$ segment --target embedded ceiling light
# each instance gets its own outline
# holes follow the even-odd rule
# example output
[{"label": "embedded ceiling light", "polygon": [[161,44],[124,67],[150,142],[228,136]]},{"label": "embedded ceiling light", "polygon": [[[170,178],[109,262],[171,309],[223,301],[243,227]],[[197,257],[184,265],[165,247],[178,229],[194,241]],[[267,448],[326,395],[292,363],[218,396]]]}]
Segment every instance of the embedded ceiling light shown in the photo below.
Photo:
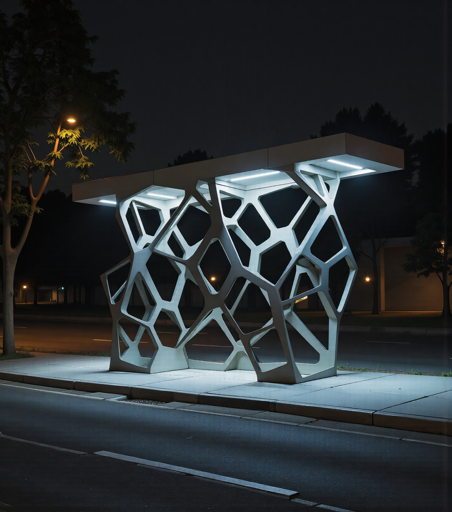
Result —
[{"label": "embedded ceiling light", "polygon": [[106,200],[99,200],[100,203],[112,204],[116,205],[117,204],[116,201]]},{"label": "embedded ceiling light", "polygon": [[250,179],[254,179],[260,177],[272,175],[280,173],[280,171],[271,171],[273,172],[269,172],[257,174],[250,176],[249,176],[234,178],[230,180],[231,182],[236,181],[238,181]]},{"label": "embedded ceiling light", "polygon": [[328,159],[327,161],[331,163],[332,163],[350,168],[359,170],[363,169],[363,167],[350,164],[349,164],[332,159]]},{"label": "embedded ceiling light", "polygon": [[175,196],[171,196],[165,195],[154,193],[147,193],[148,196],[159,197],[157,198],[172,199],[176,199],[176,197]]},{"label": "embedded ceiling light", "polygon": [[366,174],[370,173],[374,173],[377,172],[377,171],[369,169],[365,169],[358,171],[353,174],[353,176]]}]

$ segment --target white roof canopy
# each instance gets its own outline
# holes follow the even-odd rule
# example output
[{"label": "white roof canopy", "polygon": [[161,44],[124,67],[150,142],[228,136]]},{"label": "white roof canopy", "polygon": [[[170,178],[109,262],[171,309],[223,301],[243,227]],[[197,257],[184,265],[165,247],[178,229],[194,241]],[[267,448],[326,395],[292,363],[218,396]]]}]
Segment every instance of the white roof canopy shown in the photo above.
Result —
[{"label": "white roof canopy", "polygon": [[74,201],[92,204],[113,205],[118,201],[134,195],[150,195],[160,199],[174,199],[186,190],[195,187],[198,181],[216,178],[234,187],[245,189],[260,187],[288,178],[282,171],[291,171],[296,168],[305,173],[322,175],[326,180],[339,176],[344,179],[399,170],[404,167],[404,150],[345,133],[340,134],[213,159],[155,170],[73,184],[72,188]]}]

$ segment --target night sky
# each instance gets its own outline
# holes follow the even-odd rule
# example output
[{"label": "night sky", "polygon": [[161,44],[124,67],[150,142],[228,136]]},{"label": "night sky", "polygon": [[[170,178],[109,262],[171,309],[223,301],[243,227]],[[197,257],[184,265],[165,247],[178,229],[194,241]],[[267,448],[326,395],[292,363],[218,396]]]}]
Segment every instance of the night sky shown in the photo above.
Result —
[{"label": "night sky", "polygon": [[[96,159],[96,165],[91,173],[92,179],[165,167],[178,155],[192,149],[199,148],[216,157],[307,139],[318,132],[322,123],[333,118],[340,108],[358,106],[363,114],[372,103],[379,102],[417,137],[452,120],[452,105],[446,103],[452,75],[447,48],[451,46],[452,0],[315,0],[128,0],[75,0],[89,35],[98,35],[100,39],[93,47],[97,70],[119,69],[120,86],[127,90],[126,98],[118,107],[119,111],[130,111],[138,126],[134,140],[137,149],[126,164],[119,164],[107,155]],[[49,186],[70,193],[70,183],[78,180],[77,172],[60,167]],[[1,7],[9,14],[17,11],[18,0]]]}]

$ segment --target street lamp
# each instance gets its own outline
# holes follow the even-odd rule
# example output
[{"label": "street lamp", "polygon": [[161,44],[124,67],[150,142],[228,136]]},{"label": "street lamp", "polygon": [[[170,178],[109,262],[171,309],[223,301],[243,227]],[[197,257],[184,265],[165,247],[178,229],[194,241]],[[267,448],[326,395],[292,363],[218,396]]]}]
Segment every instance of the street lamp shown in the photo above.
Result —
[{"label": "street lamp", "polygon": [[24,294],[25,302],[26,304],[27,302],[27,297],[26,293],[27,295],[26,289],[27,291],[27,285],[23,285]]},{"label": "street lamp", "polygon": [[67,122],[72,123],[70,124],[74,124],[76,121],[76,119],[72,117],[68,117],[70,118],[67,118]]}]

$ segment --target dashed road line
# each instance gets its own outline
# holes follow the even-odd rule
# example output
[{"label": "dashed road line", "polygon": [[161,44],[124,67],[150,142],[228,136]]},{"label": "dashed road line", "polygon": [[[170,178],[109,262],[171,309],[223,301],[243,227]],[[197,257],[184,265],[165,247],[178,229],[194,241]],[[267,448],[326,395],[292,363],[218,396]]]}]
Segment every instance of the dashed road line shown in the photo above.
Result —
[{"label": "dashed road line", "polygon": [[[99,456],[136,464],[138,467],[149,468],[177,473],[184,475],[196,477],[228,484],[268,493],[287,498],[293,502],[319,509],[327,510],[335,512],[356,512],[351,510],[340,508],[305,500],[299,497],[299,492],[287,489],[221,475],[215,473],[200,471],[195,469],[183,467],[131,456],[130,456],[102,450],[91,454]],[[25,443],[41,447],[74,454],[75,455],[90,455],[90,453],[37,442],[2,434],[0,432],[0,439],[4,438],[12,441]],[[4,509],[7,510],[12,506],[0,502],[0,511]]]},{"label": "dashed road line", "polygon": [[67,452],[78,455],[87,455],[87,452],[84,452],[56,446],[37,442],[23,439],[22,438],[18,438],[0,433],[0,439],[4,438],[10,440],[24,443],[51,449],[59,451]]},{"label": "dashed road line", "polygon": [[388,344],[411,344],[408,342],[403,342],[385,341],[376,341],[370,340],[372,341],[365,341],[368,343]]},{"label": "dashed road line", "polygon": [[96,455],[120,460],[137,464],[137,465],[147,467],[158,469],[162,469],[180,473],[187,475],[213,480],[262,491],[290,498],[295,497],[300,494],[296,491],[266,485],[258,483],[229,477],[208,472],[200,471],[193,469],[159,462],[115,453],[107,451],[93,452]]}]

